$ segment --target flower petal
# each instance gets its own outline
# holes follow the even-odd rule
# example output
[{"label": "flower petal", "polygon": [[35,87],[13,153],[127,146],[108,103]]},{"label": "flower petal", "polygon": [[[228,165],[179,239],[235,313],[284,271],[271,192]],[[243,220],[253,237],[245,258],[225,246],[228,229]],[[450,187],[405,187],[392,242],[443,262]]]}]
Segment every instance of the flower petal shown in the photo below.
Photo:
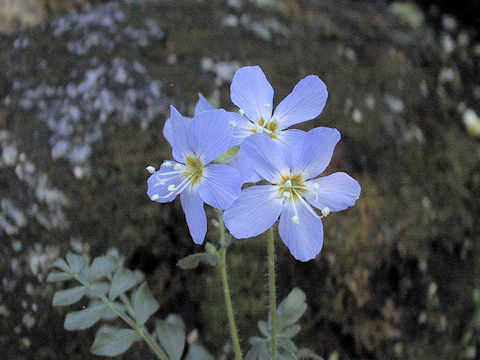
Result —
[{"label": "flower petal", "polygon": [[251,160],[243,149],[240,149],[236,157],[232,163],[232,165],[239,173],[241,177],[243,183],[247,183],[251,182],[254,183],[259,181],[263,178],[256,172]]},{"label": "flower petal", "polygon": [[[173,147],[173,131],[171,122],[171,118],[169,117],[165,122],[163,130],[163,134],[169,144]],[[183,120],[186,122],[187,128],[190,123],[192,119],[188,117],[182,116]]]},{"label": "flower petal", "polygon": [[246,118],[246,117],[234,112],[228,112],[230,118],[229,121],[233,121],[235,125],[233,128],[233,136],[234,140],[232,145],[238,145],[242,143],[245,138],[255,133],[254,130],[256,128],[256,124],[253,123]]},{"label": "flower petal", "polygon": [[239,239],[252,237],[262,233],[272,226],[278,218],[282,210],[283,198],[279,196],[275,186],[269,185],[259,185],[250,187],[242,191],[240,197],[233,203],[231,207],[224,212],[223,218],[226,226],[233,236]]},{"label": "flower petal", "polygon": [[306,179],[310,179],[322,173],[326,168],[330,162],[336,144],[337,144],[341,137],[340,133],[336,129],[324,127],[318,127],[306,133],[305,137],[303,142],[297,146],[293,154],[292,163],[291,165],[294,172],[302,175]]},{"label": "flower petal", "polygon": [[172,156],[178,161],[184,163],[185,161],[185,155],[189,152],[190,148],[187,135],[188,131],[188,124],[184,120],[183,116],[177,111],[175,107],[170,106],[171,112],[170,122],[172,130]]},{"label": "flower petal", "polygon": [[211,105],[205,98],[201,93],[198,93],[199,99],[197,103],[194,111],[194,115],[198,115],[200,112],[207,111],[215,110],[216,108]]},{"label": "flower petal", "polygon": [[203,202],[198,193],[192,187],[188,187],[186,190],[181,193],[180,198],[181,202],[186,218],[189,229],[194,242],[197,244],[202,244],[205,238],[207,227],[207,221],[206,216],[203,205]]},{"label": "flower petal", "polygon": [[247,66],[239,69],[235,72],[230,89],[232,102],[245,112],[245,115],[251,120],[255,122],[262,118],[266,121],[270,120],[272,111],[274,91],[260,67],[256,66]]},{"label": "flower petal", "polygon": [[214,110],[212,111],[205,111],[200,113],[193,118],[188,130],[188,137],[191,150],[207,164],[221,155],[229,148],[232,142],[232,129],[228,122],[229,116],[225,110]]},{"label": "flower petal", "polygon": [[288,174],[289,170],[288,163],[289,154],[279,142],[273,140],[267,135],[263,133],[259,134],[254,134],[249,137],[243,142],[242,147],[245,151],[247,155],[251,160],[256,172],[265,179],[274,184],[279,183],[281,177]]},{"label": "flower petal", "polygon": [[278,121],[280,125],[281,130],[298,123],[316,118],[322,111],[326,103],[328,95],[326,86],[318,76],[310,75],[301,80],[295,87],[291,93],[276,107],[273,118]]},{"label": "flower petal", "polygon": [[[356,201],[360,196],[361,188],[358,182],[347,174],[342,172],[338,172],[333,174],[306,182],[307,185],[310,190],[306,199],[311,204],[319,209],[327,207],[332,211],[340,211],[354,205]],[[314,184],[317,184],[318,189],[312,190]]]},{"label": "flower petal", "polygon": [[[148,187],[147,192],[148,197],[154,201],[162,203],[171,202],[176,197],[177,193],[172,193],[168,189],[168,185],[174,185],[176,188],[185,178],[180,171],[179,173],[173,169],[173,166],[167,167],[162,164],[159,170],[157,171],[148,178],[147,183]],[[175,162],[171,162],[172,166],[176,164]],[[177,174],[169,174],[173,172]]]},{"label": "flower petal", "polygon": [[[291,253],[296,259],[304,262],[312,259],[321,252],[323,241],[323,226],[321,220],[310,212],[306,205],[297,201],[286,200],[283,209],[280,219],[278,231],[283,242],[289,249]],[[298,223],[294,223],[292,219],[294,216],[298,216]],[[295,206],[297,211],[295,213]]]},{"label": "flower petal", "polygon": [[228,165],[222,164],[210,164],[205,169],[203,178],[198,187],[198,193],[205,202],[215,208],[224,210],[231,206],[231,205],[240,195],[242,183],[240,175],[236,169]]},{"label": "flower petal", "polygon": [[306,134],[304,131],[296,129],[291,129],[287,130],[278,132],[276,140],[283,146],[284,146],[286,151],[291,152],[295,150],[303,141]]}]

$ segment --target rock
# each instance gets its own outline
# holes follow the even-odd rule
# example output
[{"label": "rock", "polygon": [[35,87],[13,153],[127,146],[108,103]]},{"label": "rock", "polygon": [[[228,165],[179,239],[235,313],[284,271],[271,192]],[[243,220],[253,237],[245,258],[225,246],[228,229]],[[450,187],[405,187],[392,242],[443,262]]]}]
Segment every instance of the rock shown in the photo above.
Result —
[{"label": "rock", "polygon": [[[1,255],[0,342],[6,345],[4,359],[93,359],[89,351],[94,331],[71,333],[63,330],[63,312],[51,307],[54,287],[44,281],[52,260],[71,250],[97,257],[113,246],[130,259],[130,266],[144,270],[150,285],[161,306],[159,314],[181,313],[189,331],[198,327],[201,339],[217,354],[228,339],[218,275],[215,271],[182,272],[174,266],[181,257],[199,250],[190,239],[179,203],[161,205],[150,202],[145,193],[148,164],[156,167],[171,154],[161,131],[171,103],[190,116],[199,91],[226,110],[236,110],[229,99],[230,78],[238,66],[260,64],[275,88],[277,104],[307,74],[317,74],[327,83],[330,97],[320,118],[300,125],[303,130],[325,125],[338,128],[343,136],[327,173],[344,170],[359,180],[364,190],[356,207],[325,219],[325,247],[316,261],[297,263],[278,241],[279,298],[298,285],[306,292],[310,310],[303,323],[302,343],[326,357],[335,351],[341,358],[380,359],[399,357],[406,359],[460,358],[456,337],[467,330],[471,312],[473,287],[478,276],[478,217],[480,188],[478,140],[468,136],[456,109],[470,85],[438,82],[440,70],[458,63],[459,72],[469,74],[475,63],[456,58],[457,46],[446,56],[427,23],[413,30],[396,19],[386,6],[344,1],[255,1],[183,1],[168,2],[117,0],[80,12],[73,12],[38,27],[0,37],[0,221]],[[229,255],[232,290],[243,340],[256,333],[256,321],[265,317],[265,245],[262,236],[255,240],[235,243]],[[153,358],[144,347],[138,346],[123,357],[130,359]],[[216,242],[216,229],[210,225],[209,240]],[[431,297],[427,289],[432,282],[439,287]]]}]

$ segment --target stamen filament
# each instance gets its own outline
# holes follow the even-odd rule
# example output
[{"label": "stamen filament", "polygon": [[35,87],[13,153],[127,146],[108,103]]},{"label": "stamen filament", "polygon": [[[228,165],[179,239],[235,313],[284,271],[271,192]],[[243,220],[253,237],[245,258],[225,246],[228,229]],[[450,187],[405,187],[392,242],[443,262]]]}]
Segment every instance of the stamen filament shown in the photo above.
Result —
[{"label": "stamen filament", "polygon": [[306,206],[310,213],[316,217],[317,218],[321,218],[312,208],[303,198],[303,197],[298,194],[295,190],[292,190],[297,196],[300,201],[302,202],[302,204]]}]

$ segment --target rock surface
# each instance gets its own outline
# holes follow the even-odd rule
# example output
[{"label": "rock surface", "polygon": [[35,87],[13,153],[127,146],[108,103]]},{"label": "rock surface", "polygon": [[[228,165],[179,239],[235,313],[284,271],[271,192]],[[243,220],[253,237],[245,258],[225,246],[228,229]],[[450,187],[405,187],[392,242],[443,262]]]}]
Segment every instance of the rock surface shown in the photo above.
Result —
[{"label": "rock surface", "polygon": [[[228,92],[233,72],[242,65],[260,64],[275,88],[278,103],[304,75],[317,74],[326,82],[330,94],[325,111],[319,118],[302,125],[303,130],[322,125],[339,128],[343,136],[328,172],[345,171],[360,181],[363,193],[355,208],[328,217],[325,222],[325,246],[319,258],[306,264],[295,262],[281,242],[277,243],[280,298],[297,285],[307,293],[309,308],[299,342],[326,357],[337,352],[341,359],[459,359],[476,340],[459,341],[472,328],[473,290],[479,286],[479,247],[480,150],[478,140],[466,133],[461,113],[475,105],[473,75],[478,64],[469,44],[448,47],[425,25],[415,30],[400,22],[384,6],[342,1],[138,1],[118,0],[58,18],[54,22],[0,38],[0,242],[0,342],[4,359],[94,359],[89,350],[94,331],[70,333],[63,330],[63,312],[50,306],[55,286],[44,282],[51,261],[70,250],[97,256],[114,246],[130,259],[130,267],[142,269],[161,306],[159,316],[174,312],[183,315],[189,329],[198,328],[203,342],[219,354],[228,337],[217,273],[208,269],[184,272],[174,267],[177,260],[200,249],[191,242],[179,204],[157,205],[146,198],[146,165],[158,166],[170,153],[161,131],[171,103],[190,116],[199,91],[217,105],[233,111]],[[266,251],[263,237],[235,244],[229,257],[233,294],[243,338],[256,334],[256,322],[264,317],[267,306],[264,281]],[[135,359],[154,358],[139,345],[122,358]],[[207,236],[215,243],[216,231],[212,225]]]}]

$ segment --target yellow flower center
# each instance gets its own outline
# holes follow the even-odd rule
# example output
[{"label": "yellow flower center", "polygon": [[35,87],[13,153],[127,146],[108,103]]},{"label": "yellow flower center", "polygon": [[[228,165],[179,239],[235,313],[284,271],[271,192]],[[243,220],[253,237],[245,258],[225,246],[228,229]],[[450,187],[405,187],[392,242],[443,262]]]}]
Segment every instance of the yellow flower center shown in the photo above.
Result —
[{"label": "yellow flower center", "polygon": [[282,176],[282,177],[279,183],[278,191],[281,196],[286,198],[290,200],[295,200],[303,194],[307,192],[307,188],[301,175],[291,175],[286,176]]},{"label": "yellow flower center", "polygon": [[250,131],[253,133],[262,133],[262,132],[267,134],[271,137],[269,138],[275,139],[277,138],[278,124],[275,120],[271,120],[267,122],[262,118],[257,122],[259,126],[251,129]]},{"label": "yellow flower center", "polygon": [[184,174],[184,176],[192,178],[191,179],[189,183],[194,184],[198,183],[203,175],[203,172],[205,167],[201,160],[197,157],[187,157],[186,160],[186,166]]}]

